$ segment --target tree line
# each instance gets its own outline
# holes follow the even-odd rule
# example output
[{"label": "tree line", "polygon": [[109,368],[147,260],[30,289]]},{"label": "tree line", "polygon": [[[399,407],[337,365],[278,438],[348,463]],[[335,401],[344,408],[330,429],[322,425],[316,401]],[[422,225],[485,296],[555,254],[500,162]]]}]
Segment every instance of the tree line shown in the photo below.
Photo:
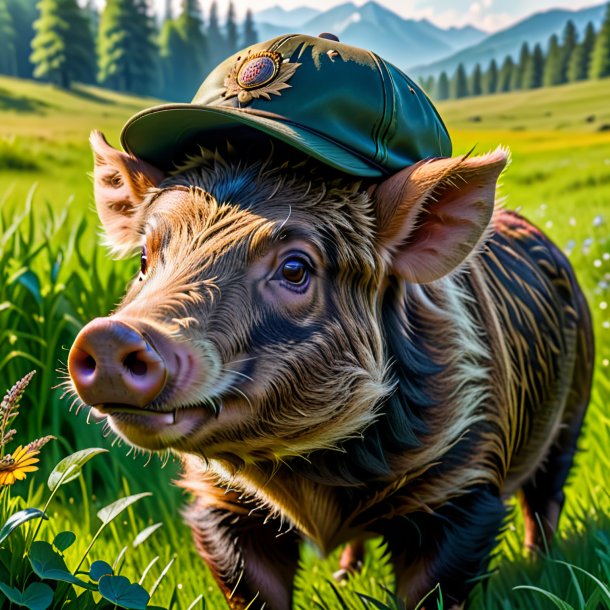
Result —
[{"label": "tree line", "polygon": [[[237,24],[233,2],[221,22],[216,1],[211,2],[206,19],[198,0],[181,0],[179,9],[175,15],[170,0],[166,0],[164,13],[160,19],[148,3],[153,0],[108,0],[100,13],[93,0],[87,0],[82,6],[75,0],[0,0],[0,73],[26,78],[37,78],[68,89],[75,82],[94,84],[120,91],[181,101],[189,101],[206,74],[223,59],[241,48],[256,43],[257,35],[250,9],[243,24]],[[493,58],[485,70],[478,63],[469,75],[461,62],[451,77],[444,70],[439,76],[422,79],[423,86],[433,98],[440,100],[534,88],[610,76],[610,2],[599,32],[589,22],[581,39],[573,22],[568,21],[561,37],[552,34],[545,50],[537,43],[532,50],[527,42],[523,43],[517,61],[508,54],[500,65]]]},{"label": "tree line", "polygon": [[221,21],[216,1],[211,2],[205,19],[198,0],[181,0],[179,11],[174,15],[171,0],[166,0],[164,14],[160,19],[146,0],[108,0],[100,12],[92,0],[81,6],[76,0],[0,0],[0,74],[39,79],[69,89],[75,82],[93,84],[119,91],[160,97],[176,101],[189,101],[208,72],[225,58],[242,48],[258,42],[252,12],[248,10],[243,24],[237,22],[234,4],[230,3],[227,13]]},{"label": "tree line", "polygon": [[567,22],[561,38],[554,34],[550,37],[545,50],[537,43],[532,50],[527,42],[522,43],[517,61],[508,54],[500,65],[493,58],[484,70],[478,62],[468,75],[463,64],[459,63],[451,78],[444,70],[437,79],[430,77],[421,79],[421,83],[430,96],[437,100],[452,99],[552,86],[591,79],[597,79],[610,76],[610,2],[600,29],[597,33],[592,23],[588,23],[581,39],[574,24],[571,20]]}]

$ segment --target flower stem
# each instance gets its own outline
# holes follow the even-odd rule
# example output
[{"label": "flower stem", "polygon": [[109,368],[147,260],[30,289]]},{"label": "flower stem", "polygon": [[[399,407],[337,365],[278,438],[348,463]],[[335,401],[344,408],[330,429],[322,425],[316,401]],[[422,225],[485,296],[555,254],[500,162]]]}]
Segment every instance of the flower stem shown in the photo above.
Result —
[{"label": "flower stem", "polygon": [[106,524],[104,522],[97,531],[93,537],[81,559],[73,573],[77,573],[82,565],[91,549],[104,528]]},{"label": "flower stem", "polygon": [[[71,473],[71,469],[67,469],[62,475],[60,479],[57,484],[56,484],[42,510],[45,515],[50,504],[56,493],[61,486],[65,478]],[[40,518],[38,523],[33,535],[26,545],[26,551],[28,554],[32,544],[36,538],[39,532],[44,518]]]}]

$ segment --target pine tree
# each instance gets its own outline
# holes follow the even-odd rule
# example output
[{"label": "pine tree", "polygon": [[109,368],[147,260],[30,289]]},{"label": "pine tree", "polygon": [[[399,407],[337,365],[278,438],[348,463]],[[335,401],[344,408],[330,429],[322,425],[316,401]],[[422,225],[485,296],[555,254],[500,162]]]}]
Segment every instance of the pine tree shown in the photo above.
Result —
[{"label": "pine tree", "polygon": [[576,46],[569,62],[567,76],[569,82],[581,81],[587,79],[589,70],[589,66],[591,59],[591,55],[595,42],[596,34],[592,23],[589,22],[585,30],[585,34],[582,42]]},{"label": "pine tree", "polygon": [[84,4],[84,9],[87,17],[90,23],[91,29],[95,41],[97,38],[97,34],[99,26],[100,14],[96,4],[95,0],[86,0]]},{"label": "pine tree", "polygon": [[469,95],[467,75],[463,64],[459,63],[450,85],[450,95],[452,99],[460,99]]},{"label": "pine tree", "polygon": [[508,92],[511,90],[511,86],[513,79],[513,73],[515,69],[515,64],[511,56],[507,55],[504,60],[500,69],[498,76],[497,92]]},{"label": "pine tree", "polygon": [[568,20],[564,29],[562,37],[561,50],[561,83],[568,83],[568,68],[572,55],[573,55],[578,44],[578,35],[575,24],[572,20]]},{"label": "pine tree", "polygon": [[523,81],[525,70],[530,61],[531,55],[528,43],[524,42],[521,47],[518,61],[513,72],[513,76],[511,82],[510,90],[513,91],[519,90],[523,88]]},{"label": "pine tree", "polygon": [[419,85],[424,92],[431,98],[434,85],[434,77],[430,75],[426,77],[420,75],[417,79]]},{"label": "pine tree", "polygon": [[543,83],[544,61],[544,56],[540,44],[536,44],[529,60],[525,68],[523,79],[523,89],[532,89],[541,87]]},{"label": "pine tree", "polygon": [[449,97],[450,88],[449,79],[446,72],[442,71],[439,77],[435,94],[436,99],[440,101],[448,99]]},{"label": "pine tree", "polygon": [[218,15],[218,8],[216,0],[211,3],[206,36],[208,45],[210,66],[215,67],[221,61],[227,57],[227,44],[225,39],[220,30]]},{"label": "pine tree", "polygon": [[197,0],[182,0],[181,13],[175,21],[175,29],[182,42],[172,41],[174,47],[180,49],[172,60],[177,79],[169,97],[177,100],[190,101],[206,75],[209,68],[207,42],[202,30],[202,17]]},{"label": "pine tree", "polygon": [[204,21],[199,0],[181,0],[180,7],[179,18],[187,16],[191,19],[192,27],[194,33],[195,27],[200,31],[205,40],[205,35],[203,34],[204,26]]},{"label": "pine tree", "polygon": [[24,78],[32,78],[34,67],[30,60],[32,50],[31,46],[35,33],[33,25],[37,17],[36,4],[36,0],[8,0],[8,9],[11,15],[15,36],[14,40],[17,66],[17,76]]},{"label": "pine tree", "polygon": [[482,72],[481,67],[479,63],[477,63],[473,71],[471,78],[470,90],[470,94],[474,96],[479,96],[483,94]]},{"label": "pine tree", "polygon": [[173,101],[187,101],[187,95],[183,95],[182,89],[184,85],[181,73],[184,62],[188,52],[186,46],[178,28],[175,19],[164,20],[159,37],[160,60],[163,84],[161,90],[161,97]]},{"label": "pine tree", "polygon": [[427,78],[423,78],[423,77],[420,79],[420,83],[423,90],[429,95],[431,94],[429,93],[433,90],[434,84],[434,77],[432,76],[428,76]]},{"label": "pine tree", "polygon": [[243,46],[245,48],[253,45],[258,42],[258,35],[255,26],[252,11],[251,9],[247,9],[246,15],[244,23]]},{"label": "pine tree", "polygon": [[3,43],[0,47],[0,73],[15,76],[17,73],[17,59],[15,41],[16,35],[12,18],[8,8],[7,0],[0,0],[0,39]]},{"label": "pine tree", "polygon": [[116,90],[145,94],[153,94],[158,86],[158,58],[157,49],[154,39],[155,34],[153,18],[149,14],[146,0],[108,0],[101,16],[98,37],[99,70],[98,75],[99,82],[103,85]]},{"label": "pine tree", "polygon": [[435,97],[436,93],[436,82],[435,78],[433,75],[429,76],[426,82],[425,92],[427,96],[431,98]]},{"label": "pine tree", "polygon": [[70,80],[66,68],[67,60],[66,41],[68,25],[62,18],[61,7],[61,0],[42,0],[38,7],[40,14],[39,19],[35,22],[34,27],[37,32],[32,42],[32,50],[31,61],[35,65],[34,76],[66,88],[70,86]]},{"label": "pine tree", "polygon": [[[88,22],[91,35],[93,41],[96,41],[98,37],[100,16],[95,0],[86,0],[83,9]],[[94,71],[92,75],[91,82],[95,82],[97,76]],[[97,57],[95,57],[95,64],[97,67]],[[95,45],[94,46],[94,52],[96,52]]]},{"label": "pine tree", "polygon": [[101,14],[97,41],[98,63],[98,82],[104,86],[118,90],[131,91],[133,87],[133,72],[137,69],[132,64],[132,60],[130,32],[131,25],[136,18],[136,12],[133,0],[108,0]]},{"label": "pine tree", "polygon": [[227,55],[233,54],[239,50],[239,36],[236,21],[234,2],[231,0],[229,4],[227,15],[227,19],[225,27],[227,44],[226,51]]},{"label": "pine tree", "polygon": [[589,71],[589,78],[596,79],[603,78],[610,75],[610,3],[608,3],[605,16],[600,29],[597,35],[592,53]]},{"label": "pine tree", "polygon": [[75,0],[41,0],[39,5],[40,17],[34,24],[36,34],[32,42],[31,62],[35,65],[34,76],[65,88],[71,87],[72,81],[93,82],[95,70],[94,61],[94,45],[87,17]]},{"label": "pine tree", "polygon": [[562,52],[559,45],[558,37],[554,34],[549,38],[549,44],[543,70],[543,82],[544,86],[554,86],[562,83]]},{"label": "pine tree", "polygon": [[486,94],[493,94],[497,91],[498,81],[498,69],[497,64],[495,59],[492,59],[486,72],[485,77],[484,90]]},{"label": "pine tree", "polygon": [[138,94],[153,95],[158,92],[161,83],[159,62],[158,33],[157,24],[154,12],[151,6],[155,0],[135,0],[135,6],[137,14],[137,25],[135,29],[134,42],[135,54],[141,63],[139,70],[135,72],[135,76],[133,91]]}]

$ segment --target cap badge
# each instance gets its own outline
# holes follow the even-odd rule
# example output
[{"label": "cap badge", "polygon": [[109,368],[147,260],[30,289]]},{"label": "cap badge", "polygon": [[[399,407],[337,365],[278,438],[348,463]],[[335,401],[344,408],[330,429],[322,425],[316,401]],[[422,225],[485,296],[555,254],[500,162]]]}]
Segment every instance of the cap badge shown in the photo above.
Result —
[{"label": "cap badge", "polygon": [[229,98],[236,96],[241,104],[247,104],[260,97],[271,100],[271,94],[281,96],[280,90],[292,87],[287,82],[301,64],[283,61],[279,52],[263,51],[244,57],[239,56],[231,71],[224,81],[225,90],[224,97]]},{"label": "cap badge", "polygon": [[237,84],[244,89],[255,89],[263,86],[272,81],[277,75],[279,71],[281,61],[281,57],[278,53],[264,52],[256,55],[246,60],[240,67],[237,74]]}]

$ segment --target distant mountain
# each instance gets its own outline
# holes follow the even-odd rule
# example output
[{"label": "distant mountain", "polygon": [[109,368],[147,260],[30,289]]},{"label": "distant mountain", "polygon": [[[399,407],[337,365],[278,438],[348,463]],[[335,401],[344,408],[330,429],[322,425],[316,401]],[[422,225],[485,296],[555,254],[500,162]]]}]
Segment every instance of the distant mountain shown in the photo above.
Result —
[{"label": "distant mountain", "polygon": [[447,30],[449,35],[454,40],[454,45],[458,45],[464,48],[470,46],[477,44],[488,36],[488,34],[472,26],[468,25],[460,28],[452,27]]},{"label": "distant mountain", "polygon": [[[478,43],[488,35],[484,32],[473,27],[443,29],[426,20],[418,20],[404,19],[392,11],[371,0],[360,7],[350,1],[315,15],[299,26],[296,21],[292,21],[293,25],[286,25],[282,22],[273,21],[267,16],[265,22],[259,21],[260,12],[256,18],[259,37],[262,41],[284,33],[296,31],[314,36],[326,31],[336,34],[342,42],[370,49],[384,58],[404,69],[420,64],[442,59],[467,46]],[[276,11],[271,16],[280,18],[280,13]]]},{"label": "distant mountain", "polygon": [[541,44],[545,50],[550,36],[554,34],[561,35],[568,20],[573,21],[581,36],[589,20],[598,28],[602,22],[606,4],[597,6],[573,11],[569,10],[557,9],[536,13],[512,26],[488,36],[478,43],[463,49],[443,59],[432,62],[424,62],[412,69],[412,73],[417,76],[437,75],[444,70],[450,75],[455,71],[459,63],[463,63],[467,71],[471,71],[476,63],[480,63],[484,69],[493,58],[500,62],[509,54],[516,60],[523,42],[528,42],[531,49],[537,43]]},{"label": "distant mountain", "polygon": [[278,5],[266,9],[255,12],[253,16],[256,23],[260,23],[279,26],[283,28],[298,28],[321,12],[319,10],[309,7],[304,6],[288,10]]},{"label": "distant mountain", "polygon": [[280,26],[269,23],[262,23],[258,22],[255,25],[259,40],[262,41],[268,40],[287,33],[303,32],[303,26]]}]

